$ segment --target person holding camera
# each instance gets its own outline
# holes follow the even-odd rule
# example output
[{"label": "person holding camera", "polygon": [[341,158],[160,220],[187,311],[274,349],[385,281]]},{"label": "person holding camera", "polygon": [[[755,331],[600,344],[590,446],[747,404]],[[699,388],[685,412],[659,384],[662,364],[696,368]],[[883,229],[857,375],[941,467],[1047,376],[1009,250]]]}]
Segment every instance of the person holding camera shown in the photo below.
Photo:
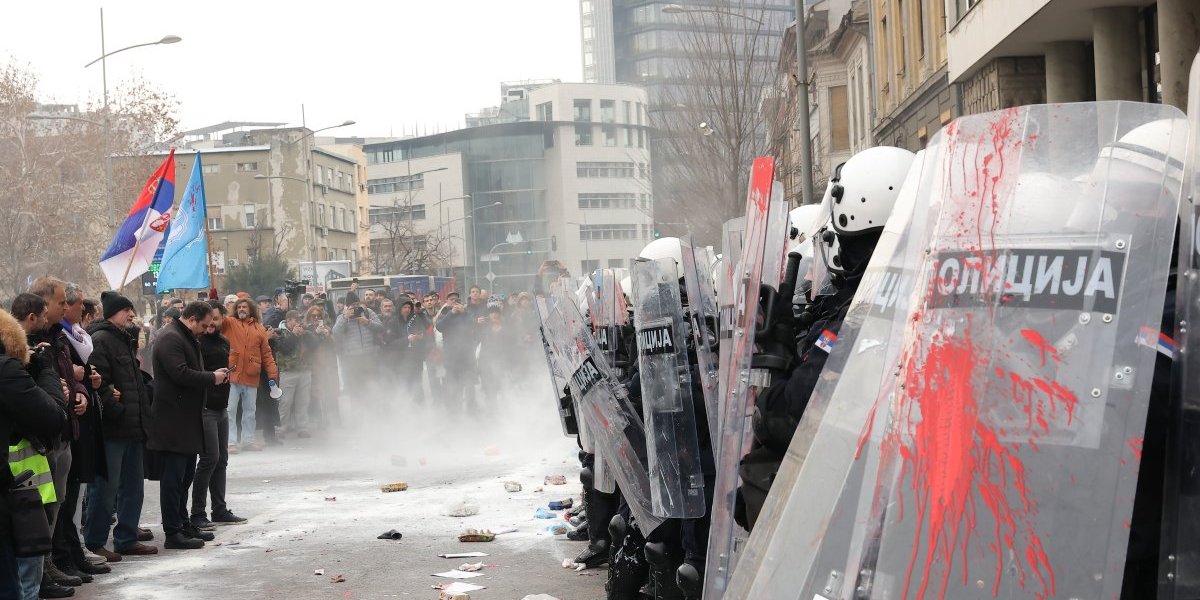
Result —
[{"label": "person holding camera", "polygon": [[481,325],[468,311],[468,307],[461,302],[457,293],[453,293],[447,296],[447,302],[436,322],[436,329],[443,334],[443,356],[446,372],[444,387],[447,401],[451,407],[461,410],[473,410],[475,399],[475,385],[478,379],[475,352],[478,345]]},{"label": "person holding camera", "polygon": [[[12,314],[0,311],[0,394],[6,400],[0,403],[0,432],[7,440],[4,450],[9,468],[0,469],[0,589],[6,597],[35,600],[43,590],[49,598],[73,596],[73,589],[55,585],[42,587],[44,562],[52,547],[51,512],[58,498],[48,455],[50,448],[68,422],[68,406],[66,400],[71,390],[66,381],[59,377],[51,363],[49,345],[42,343],[30,348],[28,333],[46,328],[46,301],[37,295],[27,293],[18,295],[12,304]],[[13,471],[24,478],[22,483],[15,482]]]},{"label": "person holding camera", "polygon": [[280,424],[285,432],[294,433],[300,438],[310,438],[308,416],[310,408],[312,389],[312,359],[317,341],[315,332],[305,326],[298,311],[293,310],[286,313],[285,320],[279,327],[275,344],[277,365],[279,369],[283,393],[279,405]]},{"label": "person holding camera", "polygon": [[340,344],[342,364],[345,371],[347,392],[356,400],[366,400],[368,396],[367,385],[376,381],[379,345],[377,339],[385,330],[383,323],[374,311],[362,305],[356,292],[349,292],[345,298],[345,309],[338,317],[333,329],[334,338]]}]

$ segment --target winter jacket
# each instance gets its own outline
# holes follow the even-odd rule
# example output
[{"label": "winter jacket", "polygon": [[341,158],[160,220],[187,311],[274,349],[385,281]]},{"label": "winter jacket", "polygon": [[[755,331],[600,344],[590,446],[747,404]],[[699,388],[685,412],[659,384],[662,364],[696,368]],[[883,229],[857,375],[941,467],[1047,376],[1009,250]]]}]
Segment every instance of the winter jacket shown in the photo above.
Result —
[{"label": "winter jacket", "polygon": [[[87,331],[92,335],[94,349],[91,358],[91,363],[100,373],[103,379],[101,387],[102,392],[103,428],[106,438],[144,441],[147,435],[149,408],[149,398],[142,374],[137,363],[134,340],[130,338],[127,330],[119,328],[108,320],[101,319],[92,322]],[[112,391],[113,386],[120,392],[120,399],[116,399]]]},{"label": "winter jacket", "polygon": [[[216,370],[229,367],[230,347],[229,340],[219,333],[206,334],[199,336],[200,345],[203,363],[207,369]],[[210,410],[227,410],[228,402],[230,386],[228,383],[217,385],[213,383],[208,387],[206,407]]]},{"label": "winter jacket", "polygon": [[87,395],[88,391],[85,385],[74,378],[74,366],[71,360],[71,348],[61,323],[54,323],[48,330],[29,335],[29,343],[32,347],[45,342],[50,345],[43,353],[44,360],[51,365],[60,378],[66,380],[71,390],[71,396],[64,401],[67,408],[68,421],[64,426],[61,438],[64,442],[78,440],[79,430],[78,419],[73,410],[76,394]]},{"label": "winter jacket", "polygon": [[245,321],[233,318],[228,318],[223,321],[222,332],[228,340],[231,348],[229,359],[230,367],[236,366],[237,370],[231,374],[231,382],[251,387],[258,387],[261,373],[265,368],[268,379],[278,380],[278,369],[269,342],[266,330],[260,322],[252,318]]},{"label": "winter jacket", "polygon": [[108,478],[102,419],[104,415],[103,404],[99,390],[109,387],[102,385],[96,388],[92,385],[90,374],[99,372],[80,355],[81,350],[90,358],[94,350],[94,343],[90,335],[80,327],[71,325],[63,320],[64,329],[70,341],[71,358],[74,365],[84,367],[86,376],[83,383],[88,390],[90,404],[84,414],[78,417],[79,429],[79,438],[72,445],[72,458],[71,473],[72,481],[83,483],[93,483],[97,477]]},{"label": "winter jacket", "polygon": [[[26,367],[29,356],[26,336],[19,323],[8,312],[0,311],[0,437],[6,442],[0,450],[6,464],[8,460],[8,445],[21,438],[42,439],[57,436],[67,421],[66,411],[61,401],[62,392],[57,378],[52,369],[43,370],[41,380],[35,380]],[[0,543],[7,543],[11,538],[11,519],[7,493],[0,493]],[[8,490],[12,484],[12,473],[6,466],[0,470],[0,490]],[[57,397],[47,392],[47,387],[57,388]]]},{"label": "winter jacket", "polygon": [[468,368],[473,367],[475,360],[475,349],[478,343],[479,328],[474,318],[470,316],[469,312],[457,313],[448,310],[437,321],[437,328],[443,335],[444,359],[448,369],[452,365]]},{"label": "winter jacket", "polygon": [[334,339],[339,343],[341,356],[352,357],[373,354],[378,350],[377,334],[383,334],[385,330],[384,326],[377,313],[366,307],[362,307],[368,323],[364,325],[355,318],[348,318],[343,314],[339,314],[333,329]]},{"label": "winter jacket", "polygon": [[149,450],[187,454],[200,454],[204,447],[202,416],[210,385],[214,383],[214,375],[204,367],[198,339],[178,320],[163,328],[156,342],[152,358],[156,375],[154,381],[154,401],[151,408],[147,445]]},{"label": "winter jacket", "polygon": [[274,341],[277,362],[280,372],[285,374],[290,371],[303,371],[311,368],[314,355],[320,342],[316,335],[310,329],[300,336],[287,329],[278,329],[278,335]]}]

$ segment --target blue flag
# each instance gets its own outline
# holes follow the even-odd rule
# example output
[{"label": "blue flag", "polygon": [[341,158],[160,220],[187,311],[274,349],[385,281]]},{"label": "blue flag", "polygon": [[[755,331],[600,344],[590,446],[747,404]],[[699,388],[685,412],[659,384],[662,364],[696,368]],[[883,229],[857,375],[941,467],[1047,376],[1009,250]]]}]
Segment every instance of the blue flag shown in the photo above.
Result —
[{"label": "blue flag", "polygon": [[200,154],[197,150],[194,165],[177,210],[171,222],[157,282],[157,292],[178,289],[206,289],[210,287],[208,264],[209,258],[205,232],[206,206]]}]

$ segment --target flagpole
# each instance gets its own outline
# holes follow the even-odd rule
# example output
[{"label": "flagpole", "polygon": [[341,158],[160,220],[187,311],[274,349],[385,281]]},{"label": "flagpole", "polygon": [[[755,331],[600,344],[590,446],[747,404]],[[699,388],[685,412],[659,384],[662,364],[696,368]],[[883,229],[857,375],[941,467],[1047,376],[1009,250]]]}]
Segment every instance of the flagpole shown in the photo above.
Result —
[{"label": "flagpole", "polygon": [[[120,290],[123,291],[128,284],[127,278],[137,254],[142,238],[144,230],[149,220],[154,201],[160,191],[162,183],[162,179],[165,179],[166,173],[165,172],[162,178],[155,179],[156,183],[155,192],[146,208],[146,212],[141,225],[135,233],[135,243],[121,280]],[[168,156],[168,161],[173,156],[174,148]]]}]

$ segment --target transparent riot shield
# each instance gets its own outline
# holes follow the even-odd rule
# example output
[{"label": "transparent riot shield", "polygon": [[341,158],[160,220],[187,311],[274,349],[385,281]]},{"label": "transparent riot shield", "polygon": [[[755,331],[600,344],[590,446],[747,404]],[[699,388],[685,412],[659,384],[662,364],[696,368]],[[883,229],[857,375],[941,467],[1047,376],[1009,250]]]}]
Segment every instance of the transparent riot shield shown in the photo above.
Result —
[{"label": "transparent riot shield", "polygon": [[[1177,352],[1175,358],[1176,382],[1166,414],[1167,434],[1162,539],[1159,555],[1159,598],[1166,600],[1188,600],[1200,597],[1200,359],[1200,337],[1193,334],[1188,324],[1200,319],[1200,238],[1200,207],[1197,203],[1200,198],[1200,60],[1194,60],[1191,69],[1188,112],[1191,139],[1185,155],[1183,174],[1185,200],[1180,207],[1177,292],[1174,339]],[[1161,340],[1164,353],[1170,350],[1169,340]]]},{"label": "transparent riot shield", "polygon": [[688,356],[687,330],[680,290],[678,266],[672,257],[655,260],[638,259],[632,265],[633,298],[636,340],[653,508],[657,515],[670,518],[698,518],[705,514],[704,480],[701,468],[697,426],[693,404],[691,371]]},{"label": "transparent riot shield", "polygon": [[592,276],[592,293],[590,297],[590,315],[592,327],[598,345],[610,366],[617,368],[620,329],[628,324],[628,312],[624,293],[629,291],[621,289],[618,278],[613,269],[597,269]]},{"label": "transparent riot shield", "polygon": [[685,314],[689,322],[692,344],[695,349],[700,380],[699,386],[703,394],[710,440],[718,440],[719,403],[718,394],[719,369],[716,356],[717,344],[716,336],[719,319],[715,288],[712,281],[710,267],[713,261],[705,248],[697,248],[684,241],[681,248],[682,262],[681,266],[686,287],[687,299]]},{"label": "transparent riot shield", "polygon": [[[738,464],[749,447],[751,410],[759,387],[751,384],[751,359],[754,352],[754,337],[759,317],[759,293],[764,277],[771,278],[765,271],[773,270],[776,281],[780,271],[775,255],[782,256],[786,231],[774,235],[770,232],[771,222],[782,222],[786,228],[787,208],[784,202],[772,202],[772,192],[782,192],[774,183],[774,167],[772,158],[759,158],[754,161],[751,175],[743,230],[726,227],[724,275],[719,299],[721,314],[719,361],[721,407],[718,436],[712,439],[716,456],[716,472],[706,565],[704,598],[721,598],[739,546],[747,534],[735,522],[733,517],[738,479]],[[780,248],[769,248],[768,239],[777,239]],[[781,210],[783,215],[770,215]]]},{"label": "transparent riot shield", "polygon": [[646,455],[646,440],[641,415],[634,411],[624,387],[603,359],[589,325],[573,302],[558,302],[538,308],[546,338],[557,365],[562,372],[569,373],[568,383],[593,440],[598,460],[602,459],[617,481],[640,531],[647,535],[663,523],[663,519],[653,513]]},{"label": "transparent riot shield", "polygon": [[[808,452],[801,461],[789,451],[790,486],[777,481],[768,498],[767,528],[756,527],[728,591],[736,598],[955,598],[1112,598],[1120,594],[1132,507],[1177,209],[1164,170],[1151,168],[1117,140],[1135,127],[1180,114],[1169,106],[1106,102],[1024,107],[957,119],[936,135],[926,153],[909,231],[894,252],[913,273],[912,290],[896,302],[884,363],[889,368],[875,389],[836,384],[822,414],[806,413],[792,446]],[[856,343],[834,348],[845,384],[873,367],[858,357],[868,341],[862,324]],[[1023,185],[1031,174],[1046,174],[1077,194],[1045,194],[1043,185]],[[1188,135],[1185,126],[1167,126],[1168,135]]]}]

